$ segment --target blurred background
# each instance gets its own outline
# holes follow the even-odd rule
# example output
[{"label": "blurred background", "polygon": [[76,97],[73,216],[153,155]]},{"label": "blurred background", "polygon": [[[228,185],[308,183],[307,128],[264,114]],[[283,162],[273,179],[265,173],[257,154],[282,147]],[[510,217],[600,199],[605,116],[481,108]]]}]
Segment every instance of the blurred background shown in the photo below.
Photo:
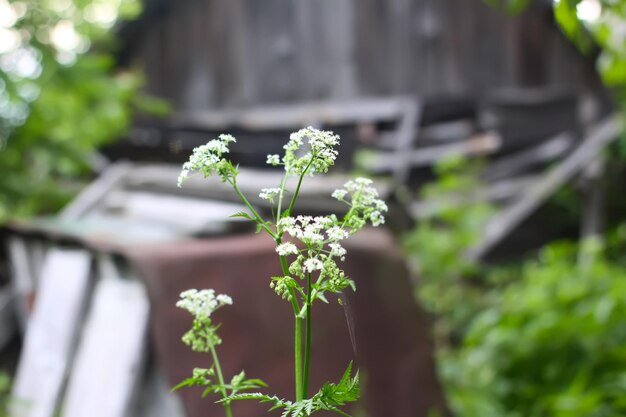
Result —
[{"label": "blurred background", "polygon": [[[227,217],[243,209],[234,194],[217,181],[194,177],[180,189],[175,180],[192,149],[225,132],[237,137],[230,156],[241,168],[240,187],[262,213],[271,213],[267,202],[257,197],[259,188],[277,186],[281,172],[264,164],[268,153],[280,153],[290,133],[308,125],[337,132],[342,138],[339,160],[328,176],[306,179],[299,214],[343,213],[329,195],[353,175],[371,176],[390,208],[385,227],[352,238],[346,268],[359,286],[348,306],[321,307],[318,321],[330,324],[316,336],[319,367],[312,375],[315,382],[334,378],[353,359],[366,375],[363,400],[350,411],[355,416],[561,417],[626,415],[626,229],[624,107],[626,100],[626,0],[591,0],[0,0],[0,291],[0,361],[6,416],[196,417],[221,414],[221,407],[195,390],[169,391],[207,358],[189,353],[179,339],[191,320],[173,307],[181,291],[191,287],[227,291],[236,300],[230,318],[222,311],[225,366],[237,372],[243,367],[289,397],[291,324],[275,318],[286,313],[266,287],[277,266],[270,240],[256,235],[247,222]],[[265,408],[241,406],[242,416],[265,415]]]}]

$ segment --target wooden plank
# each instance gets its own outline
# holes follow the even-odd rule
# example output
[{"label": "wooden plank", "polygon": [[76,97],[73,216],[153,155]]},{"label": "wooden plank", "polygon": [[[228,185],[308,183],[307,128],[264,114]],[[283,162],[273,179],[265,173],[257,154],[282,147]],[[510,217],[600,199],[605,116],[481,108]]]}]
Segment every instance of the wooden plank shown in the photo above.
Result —
[{"label": "wooden plank", "polygon": [[491,181],[509,176],[518,175],[529,168],[538,164],[546,163],[563,155],[574,147],[575,138],[573,134],[569,132],[563,132],[537,145],[496,161],[490,164],[481,176],[484,180]]},{"label": "wooden plank", "polygon": [[130,164],[123,162],[118,162],[105,171],[105,173],[92,183],[64,208],[58,217],[65,219],[75,219],[84,215],[97,206],[106,195],[123,181],[130,168]]},{"label": "wooden plank", "polygon": [[[152,165],[137,166],[129,177],[127,190],[139,190],[169,193],[173,195],[207,197],[219,200],[241,202],[230,186],[221,182],[218,178],[212,177],[205,179],[200,176],[192,176],[181,189],[176,186],[176,178],[181,169],[177,166],[169,164],[150,164]],[[330,197],[334,190],[343,186],[351,177],[344,175],[329,175],[324,177],[318,176],[305,178],[305,184],[302,188],[299,195],[300,207],[305,207],[312,210],[326,209],[332,211],[340,212],[348,206]],[[283,175],[283,171],[267,169],[263,170],[241,168],[238,178],[238,186],[252,204],[263,207],[267,207],[267,201],[258,198],[260,188],[277,187]],[[382,198],[387,198],[391,192],[391,185],[389,181],[377,179],[374,184]],[[295,190],[297,178],[289,177],[286,186],[288,190]]]},{"label": "wooden plank", "polygon": [[403,113],[398,126],[396,141],[396,148],[394,153],[393,176],[396,186],[406,184],[409,176],[412,165],[411,156],[411,150],[414,145],[423,107],[422,103],[415,100],[406,99],[403,106]]},{"label": "wooden plank", "polygon": [[8,287],[0,288],[0,350],[2,350],[11,340],[17,331],[16,314],[16,298],[12,288]]},{"label": "wooden plank", "polygon": [[309,125],[328,124],[351,124],[373,122],[397,121],[404,113],[405,109],[403,97],[394,96],[386,99],[365,98],[357,100],[314,101],[295,103],[289,106],[277,105],[258,107],[242,110],[179,112],[172,115],[170,122],[172,128],[185,128],[202,129],[214,131],[224,131],[235,128],[241,128],[253,130],[290,129]]},{"label": "wooden plank", "polygon": [[10,405],[10,416],[15,417],[54,417],[57,405],[69,364],[89,287],[90,267],[90,255],[82,250],[52,249],[48,256],[41,279],[31,321],[28,326],[16,374],[11,396],[14,401]]},{"label": "wooden plank", "polygon": [[122,216],[126,221],[151,222],[173,226],[180,236],[184,236],[200,234],[216,234],[228,232],[233,225],[246,220],[240,217],[229,217],[236,213],[249,211],[245,205],[186,196],[185,197],[162,193],[154,193],[137,191],[133,192],[118,190],[110,193],[103,205],[103,210]]},{"label": "wooden plank", "polygon": [[605,192],[602,181],[605,169],[604,162],[600,156],[594,160],[585,168],[582,178],[584,192],[586,197],[584,200],[583,216],[581,224],[581,237],[584,239],[599,237],[604,230]]},{"label": "wooden plank", "polygon": [[469,258],[477,260],[484,256],[560,187],[597,157],[601,150],[617,138],[622,129],[622,123],[617,116],[611,116],[598,125],[576,150],[557,166],[546,174],[544,178],[526,190],[517,201],[505,209],[487,225],[482,241],[468,252]]},{"label": "wooden plank", "polygon": [[97,282],[93,299],[77,352],[75,363],[69,381],[62,412],[62,417],[126,417],[137,394],[137,390],[147,352],[146,336],[148,327],[149,303],[142,283],[134,279],[123,279],[108,256],[100,261],[102,278]]},{"label": "wooden plank", "polygon": [[[498,135],[491,133],[477,135],[467,140],[449,144],[424,147],[411,150],[404,154],[403,159],[408,160],[408,167],[415,168],[429,166],[433,165],[439,159],[455,155],[469,156],[490,154],[498,150],[501,144],[501,140]],[[381,153],[372,155],[372,158],[367,160],[367,166],[368,170],[374,173],[382,173],[393,171],[396,167],[398,155],[394,152]]]},{"label": "wooden plank", "polygon": [[36,281],[32,267],[31,258],[24,238],[13,236],[8,239],[8,250],[12,273],[11,280],[11,284],[15,299],[15,305],[18,322],[21,330],[25,331],[29,319],[31,315],[32,305],[32,301],[34,297],[35,283]]}]

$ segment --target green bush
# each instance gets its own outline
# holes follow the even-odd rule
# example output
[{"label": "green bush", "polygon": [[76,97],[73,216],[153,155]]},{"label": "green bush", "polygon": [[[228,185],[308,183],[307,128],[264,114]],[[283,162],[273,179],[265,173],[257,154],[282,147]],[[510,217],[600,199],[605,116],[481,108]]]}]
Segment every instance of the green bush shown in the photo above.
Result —
[{"label": "green bush", "polygon": [[[536,256],[505,267],[472,264],[465,256],[466,249],[478,241],[484,226],[494,208],[487,204],[473,201],[469,196],[481,186],[474,169],[459,161],[448,161],[437,168],[439,179],[424,189],[422,196],[431,201],[450,201],[448,205],[442,204],[433,216],[421,221],[405,239],[407,254],[419,277],[416,289],[418,299],[434,317],[438,367],[451,409],[457,417],[566,417],[583,416],[596,417],[626,415],[626,312],[626,275],[624,249],[626,225],[596,240],[570,243],[557,242],[549,245]],[[465,193],[464,198],[452,201],[448,197]]]},{"label": "green bush", "polygon": [[621,264],[607,260],[595,247],[584,249],[594,252],[582,266],[578,261],[578,245],[554,244],[543,250],[539,258],[523,264],[518,279],[496,293],[493,305],[483,311],[474,319],[460,348],[445,356],[443,371],[446,377],[456,380],[449,393],[452,404],[460,416],[536,417],[545,416],[571,417],[578,416],[614,416],[626,414],[626,337],[626,271]]},{"label": "green bush", "polygon": [[89,169],[94,150],[99,146],[121,136],[129,126],[133,112],[139,105],[152,102],[136,96],[142,78],[137,71],[121,71],[116,69],[113,55],[115,48],[114,24],[121,19],[135,16],[140,10],[140,0],[0,0],[0,123],[0,223],[12,217],[57,210],[77,189],[68,181],[84,175]]}]

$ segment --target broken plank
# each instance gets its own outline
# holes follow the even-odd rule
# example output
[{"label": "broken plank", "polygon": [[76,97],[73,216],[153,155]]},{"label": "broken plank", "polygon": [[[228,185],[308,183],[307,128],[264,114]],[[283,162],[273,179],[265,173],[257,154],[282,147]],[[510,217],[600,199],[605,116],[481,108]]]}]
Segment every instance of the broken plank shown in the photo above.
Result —
[{"label": "broken plank", "polygon": [[[458,155],[462,156],[479,155],[484,155],[492,153],[498,150],[501,145],[501,139],[496,133],[484,133],[463,141],[449,144],[432,146],[413,149],[407,152],[403,159],[408,160],[408,164],[409,168],[418,168],[432,165],[437,161],[442,158]],[[372,154],[364,163],[369,171],[378,174],[393,171],[397,163],[398,153],[391,152],[381,153]]]},{"label": "broken plank", "polygon": [[31,315],[32,306],[32,302],[34,295],[36,280],[32,266],[33,265],[32,258],[24,238],[13,236],[8,239],[8,251],[11,267],[11,284],[15,299],[15,306],[19,325],[21,330],[25,331],[29,319]]},{"label": "broken plank", "polygon": [[562,156],[573,148],[575,141],[574,133],[569,132],[564,132],[548,139],[540,144],[495,161],[491,163],[482,174],[481,177],[487,181],[491,181],[520,174],[538,164],[544,164]]},{"label": "broken plank", "polygon": [[143,365],[147,355],[147,338],[149,307],[148,297],[140,280],[122,278],[109,256],[105,256],[99,262],[104,263],[101,274],[102,278],[97,282],[94,295],[69,382],[62,413],[62,417],[126,417],[137,394]]},{"label": "broken plank", "polygon": [[515,203],[506,208],[498,215],[489,222],[479,244],[469,250],[468,255],[470,259],[478,260],[485,256],[489,251],[503,239],[560,187],[594,160],[604,147],[616,139],[623,128],[623,122],[616,116],[611,116],[600,123],[584,141],[580,144],[578,148],[534,185],[528,188]]},{"label": "broken plank", "polygon": [[10,413],[11,417],[53,417],[58,403],[81,319],[89,288],[90,266],[90,257],[87,251],[71,249],[51,249],[48,254],[35,302],[32,316],[27,329],[11,395]]},{"label": "broken plank", "polygon": [[60,213],[59,217],[66,220],[79,218],[86,214],[96,207],[109,192],[123,182],[129,172],[131,165],[125,162],[118,162],[110,167],[95,181],[87,187],[69,204]]}]

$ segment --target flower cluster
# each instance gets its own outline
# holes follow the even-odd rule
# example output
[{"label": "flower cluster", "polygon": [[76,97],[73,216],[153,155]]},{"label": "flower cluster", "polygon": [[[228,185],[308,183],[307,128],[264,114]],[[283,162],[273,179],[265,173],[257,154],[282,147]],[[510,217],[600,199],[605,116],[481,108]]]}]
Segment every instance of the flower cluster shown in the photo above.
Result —
[{"label": "flower cluster", "polygon": [[[304,279],[307,275],[317,273],[317,279],[313,288],[312,299],[318,298],[324,300],[324,291],[336,292],[354,284],[337,265],[334,258],[344,259],[346,252],[340,242],[351,234],[344,228],[335,215],[329,216],[309,216],[283,217],[278,224],[279,233],[285,233],[291,237],[302,242],[305,248],[301,250],[292,242],[285,242],[278,245],[276,250],[280,256],[297,255],[288,268],[290,275]],[[282,298],[290,298],[289,289],[294,288],[300,288],[290,276],[274,278],[271,286]]]},{"label": "flower cluster", "polygon": [[277,166],[280,164],[280,158],[278,154],[269,154],[268,156],[267,154],[267,158],[266,162],[268,165]]},{"label": "flower cluster", "polygon": [[210,289],[201,290],[191,289],[181,293],[181,298],[176,304],[177,307],[186,310],[194,316],[193,327],[183,335],[182,341],[186,344],[191,347],[193,351],[202,352],[208,352],[215,346],[221,343],[221,340],[217,334],[217,326],[212,323],[210,316],[218,309],[223,306],[232,304],[232,299],[228,295],[220,294],[216,296],[214,290]]},{"label": "flower cluster", "polygon": [[[329,131],[323,131],[315,129],[311,127],[307,127],[291,134],[289,142],[284,146],[285,154],[283,161],[287,173],[291,175],[301,175],[308,171],[311,174],[316,173],[325,173],[334,164],[338,152],[333,148],[339,145],[339,136]],[[275,165],[276,160],[274,155],[268,155],[268,163]]]},{"label": "flower cluster", "polygon": [[280,193],[280,188],[263,188],[258,196],[262,199],[267,200],[273,203],[274,199],[274,197]]},{"label": "flower cluster", "polygon": [[237,141],[232,135],[223,134],[217,139],[213,139],[206,144],[195,148],[188,161],[183,164],[181,173],[178,178],[178,186],[180,187],[189,174],[196,171],[201,173],[206,177],[210,176],[217,173],[222,181],[226,182],[230,178],[237,174],[231,162],[222,156],[229,152],[229,144]]},{"label": "flower cluster", "polygon": [[296,217],[284,217],[278,222],[279,232],[285,232],[290,236],[302,241],[309,249],[320,248],[325,244],[332,242],[337,242],[349,236],[349,234],[338,222],[336,215],[322,216],[305,216],[301,215]]},{"label": "flower cluster", "polygon": [[[345,218],[345,224],[351,228],[351,233],[354,233],[363,227],[367,221],[371,222],[373,226],[378,226],[385,223],[384,213],[388,211],[388,207],[384,201],[378,198],[378,193],[376,189],[372,187],[372,180],[365,178],[357,178],[344,184],[344,189],[335,190],[332,195],[336,199],[347,203],[351,207]],[[345,200],[348,195],[350,200]]]},{"label": "flower cluster", "polygon": [[232,300],[230,296],[223,294],[215,295],[215,291],[212,289],[205,289],[199,291],[195,289],[189,289],[180,294],[181,299],[176,304],[176,306],[185,310],[192,314],[195,317],[210,317],[213,312],[224,305],[232,305]]}]

